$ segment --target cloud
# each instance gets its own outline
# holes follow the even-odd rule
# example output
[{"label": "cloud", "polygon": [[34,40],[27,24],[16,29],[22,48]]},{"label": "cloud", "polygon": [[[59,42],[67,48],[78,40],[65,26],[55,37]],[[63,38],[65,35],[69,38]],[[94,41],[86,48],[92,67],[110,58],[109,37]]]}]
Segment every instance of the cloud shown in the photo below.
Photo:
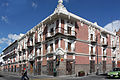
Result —
[{"label": "cloud", "polygon": [[[17,40],[21,37],[24,35],[22,34],[19,35],[15,34],[8,34],[8,36],[9,37],[5,38],[4,37],[0,39],[0,44],[6,44],[10,45],[13,41]],[[21,36],[21,35],[22,35],[22,36]]]},{"label": "cloud", "polygon": [[0,40],[0,44],[4,43],[9,39],[5,38],[1,38]]},{"label": "cloud", "polygon": [[33,8],[37,8],[37,3],[33,2],[32,1],[32,6]]},{"label": "cloud", "polygon": [[1,6],[4,7],[8,7],[9,5],[9,3],[7,2],[4,3],[3,2]]},{"label": "cloud", "polygon": [[16,40],[20,38],[20,35],[14,34],[8,34],[8,38],[12,40]]},{"label": "cloud", "polygon": [[64,0],[65,2],[69,2],[69,0]]},{"label": "cloud", "polygon": [[6,22],[4,23],[8,23],[8,17],[6,16],[1,16],[1,21]]},{"label": "cloud", "polygon": [[108,30],[113,32],[114,31],[116,30],[117,32],[120,28],[120,20],[116,20],[112,22],[107,24],[104,28]]}]

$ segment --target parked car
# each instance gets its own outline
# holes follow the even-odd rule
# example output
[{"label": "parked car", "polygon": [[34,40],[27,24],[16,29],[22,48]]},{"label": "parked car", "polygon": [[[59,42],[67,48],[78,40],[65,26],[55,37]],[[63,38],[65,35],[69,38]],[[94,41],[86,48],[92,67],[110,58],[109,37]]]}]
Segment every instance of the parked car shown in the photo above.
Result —
[{"label": "parked car", "polygon": [[110,78],[115,78],[120,77],[120,68],[113,68],[113,70],[107,73],[107,76]]}]

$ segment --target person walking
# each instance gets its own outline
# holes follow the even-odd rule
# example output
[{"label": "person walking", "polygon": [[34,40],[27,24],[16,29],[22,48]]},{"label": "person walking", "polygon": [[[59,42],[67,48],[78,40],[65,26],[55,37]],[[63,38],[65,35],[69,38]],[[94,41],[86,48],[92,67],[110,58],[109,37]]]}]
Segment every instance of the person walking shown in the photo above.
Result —
[{"label": "person walking", "polygon": [[29,80],[29,77],[27,75],[27,69],[25,67],[22,74],[21,80]]}]

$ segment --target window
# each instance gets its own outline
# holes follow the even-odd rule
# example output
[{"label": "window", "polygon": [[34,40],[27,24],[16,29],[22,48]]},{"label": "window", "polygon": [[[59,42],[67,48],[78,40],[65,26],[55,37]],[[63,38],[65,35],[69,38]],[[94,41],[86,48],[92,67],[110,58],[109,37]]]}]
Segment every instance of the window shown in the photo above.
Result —
[{"label": "window", "polygon": [[19,56],[21,56],[21,53],[19,53]]},{"label": "window", "polygon": [[66,22],[69,23],[69,21]]},{"label": "window", "polygon": [[39,49],[35,48],[35,56],[37,56],[37,50]]},{"label": "window", "polygon": [[55,42],[55,49],[59,48],[58,47],[58,40],[59,42],[58,38]]},{"label": "window", "polygon": [[64,20],[62,18],[61,23],[64,24]]},{"label": "window", "polygon": [[93,38],[93,34],[90,34],[90,39],[92,42]]},{"label": "window", "polygon": [[68,51],[71,51],[71,43],[68,42]]},{"label": "window", "polygon": [[57,20],[56,23],[56,28],[60,27],[59,26],[59,20]]},{"label": "window", "polygon": [[50,31],[51,35],[55,34],[54,33],[54,31],[52,27]]},{"label": "window", "polygon": [[68,34],[71,34],[71,26],[70,28],[69,25],[67,30]]},{"label": "window", "polygon": [[53,50],[53,44],[50,44],[50,52],[54,51]]},{"label": "window", "polygon": [[27,53],[24,51],[23,54],[24,55]]},{"label": "window", "polygon": [[58,40],[57,41],[56,39],[55,44],[58,44]]},{"label": "window", "polygon": [[93,47],[91,45],[91,54],[93,54]]},{"label": "window", "polygon": [[40,41],[42,41],[42,38],[40,33]]},{"label": "window", "polygon": [[104,51],[106,49],[103,49],[103,56],[105,54]]},{"label": "window", "polygon": [[39,48],[39,55],[41,55],[41,48]]},{"label": "window", "polygon": [[47,44],[45,44],[45,49],[47,53],[47,46],[48,48]]},{"label": "window", "polygon": [[103,45],[104,43],[104,37],[103,39]]}]

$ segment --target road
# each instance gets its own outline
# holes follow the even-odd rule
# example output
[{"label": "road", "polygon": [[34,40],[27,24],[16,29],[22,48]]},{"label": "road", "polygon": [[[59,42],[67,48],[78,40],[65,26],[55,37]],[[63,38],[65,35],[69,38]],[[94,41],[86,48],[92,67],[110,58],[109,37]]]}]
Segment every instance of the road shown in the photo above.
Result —
[{"label": "road", "polygon": [[[66,76],[62,77],[51,77],[45,76],[47,77],[43,76],[35,77],[31,77],[30,80],[120,80],[120,79],[110,79],[106,78],[106,76],[99,75],[101,76],[93,75],[88,75],[90,76],[80,77],[64,77]],[[18,76],[13,75],[2,72],[0,72],[0,80],[20,80],[20,77]]]},{"label": "road", "polygon": [[79,78],[80,77],[74,78],[69,79],[71,78],[67,79],[65,80],[120,80],[120,79],[115,79],[117,78],[112,79],[108,79],[106,76],[101,76],[93,75],[91,76],[87,76]]},{"label": "road", "polygon": [[0,72],[0,80],[20,80],[20,77],[16,77],[12,75],[13,76],[6,74],[1,74]]}]

